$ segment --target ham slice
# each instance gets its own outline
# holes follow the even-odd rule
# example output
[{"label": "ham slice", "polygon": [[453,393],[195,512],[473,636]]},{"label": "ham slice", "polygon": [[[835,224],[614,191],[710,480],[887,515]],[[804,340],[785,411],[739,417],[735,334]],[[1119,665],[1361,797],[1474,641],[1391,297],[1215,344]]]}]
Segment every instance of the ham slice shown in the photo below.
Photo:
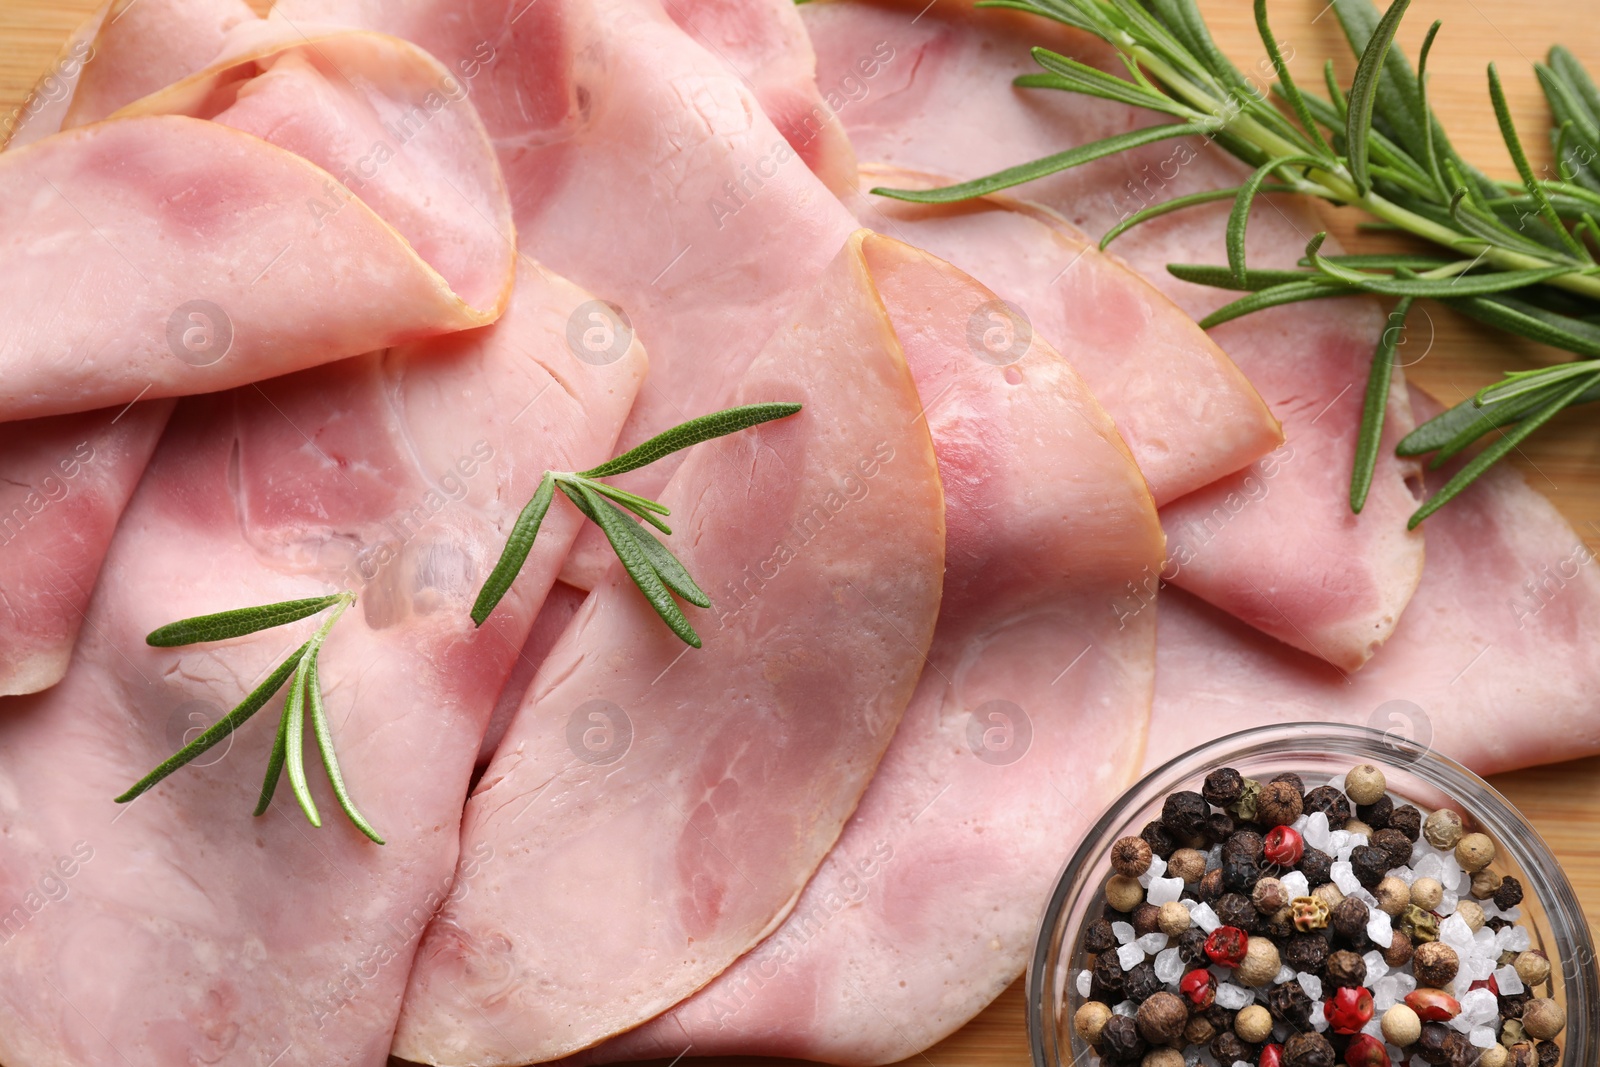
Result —
[{"label": "ham slice", "polygon": [[171,412],[171,401],[155,401],[121,409],[0,424],[0,697],[37,692],[56,684],[65,673],[101,564],[119,518]]},{"label": "ham slice", "polygon": [[[0,418],[30,417],[233,386],[417,338],[483,324],[497,317],[510,291],[513,249],[509,210],[491,149],[471,107],[463,99],[422,112],[426,119],[408,138],[390,128],[424,105],[446,72],[410,45],[347,34],[236,61],[127,108],[116,121],[88,126],[0,155],[0,232],[18,279],[3,295],[8,327],[0,337]],[[360,88],[315,93],[317,72],[307,52],[362,74]],[[251,133],[281,140],[339,168],[339,177]],[[297,90],[298,120],[286,121],[283,108]]]},{"label": "ham slice", "polygon": [[0,131],[0,150],[28,144],[59,131],[70,107],[84,68],[94,53],[96,39],[112,0],[107,0],[102,6],[83,20],[64,42],[49,67],[33,86],[21,107]]},{"label": "ham slice", "polygon": [[[9,1064],[275,1062],[279,1067],[384,1064],[416,940],[446,894],[473,891],[471,875],[453,881],[466,786],[493,701],[580,521],[572,512],[551,515],[519,581],[482,631],[467,616],[478,586],[544,468],[580,469],[607,456],[645,370],[638,347],[604,368],[575,359],[564,340],[568,314],[591,296],[525,262],[511,307],[497,325],[181,404],[115,538],[73,667],[52,692],[8,701],[0,733],[0,898],[7,902],[0,967],[0,1059]],[[219,645],[153,650],[142,639],[154,626],[195,614],[346,589],[360,594],[333,632],[320,663],[343,774],[358,804],[389,842],[380,848],[344,821],[320,772],[308,773],[325,826],[311,829],[282,785],[266,816],[251,818],[274,728],[276,701],[231,739],[123,808],[113,798],[244,694],[301,639],[309,622]],[[464,871],[488,870],[503,857],[479,853]]]},{"label": "ham slice", "polygon": [[789,400],[805,404],[799,415],[692,449],[666,488],[662,500],[674,509],[670,545],[713,599],[712,613],[695,616],[706,645],[689,650],[663,626],[618,567],[591,595],[553,651],[466,808],[462,855],[492,848],[497,865],[434,921],[416,958],[394,1047],[396,1056],[438,1064],[522,1064],[562,1057],[636,1026],[706,984],[778,924],[838,836],[870,778],[912,694],[933,634],[944,568],[944,500],[921,405],[864,253],[865,231],[851,241],[749,369],[734,399],[740,403]]},{"label": "ham slice", "polygon": [[[594,308],[574,329],[602,360],[612,340],[636,329],[649,343],[652,376],[622,434],[629,446],[686,419],[724,406],[745,367],[857,227],[850,214],[802,162],[736,74],[669,19],[655,0],[485,0],[462,7],[454,0],[395,5],[369,0],[283,0],[275,11],[294,22],[334,22],[379,29],[412,40],[452,66],[486,54],[471,95],[497,145],[515,209],[521,248],[617,306]],[[563,578],[586,589],[602,574],[611,554],[598,533],[587,533]],[[678,460],[669,459],[621,478],[618,484],[649,497],[659,491]]]},{"label": "ham slice", "polygon": [[546,596],[541,607],[497,700],[481,744],[477,763],[482,769],[487,767],[517,710],[521,706],[543,663],[587,596],[587,592],[558,580]]},{"label": "ham slice", "polygon": [[1043,341],[1006,369],[974,358],[967,343],[967,306],[995,296],[947,265],[895,240],[870,241],[867,256],[924,398],[934,442],[947,495],[949,571],[933,651],[900,729],[846,831],[782,927],[700,993],[652,1022],[593,1051],[593,1061],[693,1055],[760,1054],[847,1064],[880,1064],[912,1056],[963,1025],[1020,975],[1063,850],[1128,783],[1139,764],[1154,684],[1156,623],[1153,609],[1123,623],[1110,608],[1129,582],[1160,566],[1164,545],[1153,500],[1112,423],[1068,364]]},{"label": "ham slice", "polygon": [[[1159,504],[1165,504],[1241,468],[1282,444],[1281,429],[1253,388],[1222,351],[1177,307],[1114,256],[1103,254],[1081,233],[1053,212],[999,195],[943,208],[857,195],[849,201],[863,223],[912,243],[963,269],[1009,304],[970,304],[969,348],[999,364],[1024,351],[1035,334],[1065,355],[1115,422]],[[862,192],[875,186],[930,187],[949,183],[927,174],[869,165],[862,175]]]},{"label": "ham slice", "polygon": [[[1360,517],[1350,514],[1347,490],[1366,372],[1384,321],[1375,303],[1340,301],[1275,309],[1221,326],[1212,334],[1282,421],[1287,442],[1274,456],[1162,509],[1171,558],[1164,577],[1280,640],[1315,654],[1346,671],[1358,668],[1393,630],[1422,572],[1422,536],[1404,527],[1417,502],[1406,481],[1417,478],[1416,463],[1395,459],[1390,446],[1414,424],[1398,375],[1372,492]],[[840,113],[861,160],[967,179],[1154,122],[1152,114],[1103,100],[1012,86],[1013,76],[1037,71],[1028,49],[1042,45],[1109,69],[1123,69],[1100,43],[1044,19],[956,2],[927,7],[919,0],[838,0],[800,8],[818,57],[818,83],[827,86],[880,41],[894,51],[865,99]],[[1015,194],[1051,207],[1095,238],[1146,204],[1196,190],[1238,185],[1247,169],[1205,141],[1163,142],[1023,186]],[[1118,239],[1116,251],[1194,317],[1202,316],[1236,295],[1176,281],[1164,269],[1169,262],[1223,262],[1226,203],[1165,216]],[[1319,225],[1306,205],[1276,199],[1257,206],[1249,227],[1250,261],[1260,267],[1291,267]]]},{"label": "ham slice", "polygon": [[881,54],[865,54],[839,84],[823,89],[816,82],[816,55],[793,0],[663,0],[663,6],[675,21],[720,58],[752,89],[764,112],[807,166],[841,198],[854,194],[857,181],[856,159],[838,112],[865,94],[885,57]]},{"label": "ham slice", "polygon": [[[1366,725],[1441,752],[1484,774],[1600,753],[1600,670],[1589,650],[1600,625],[1600,579],[1593,552],[1542,495],[1528,487],[1519,473],[1502,464],[1429,520],[1428,561],[1420,586],[1396,633],[1363,671],[1346,679],[1320,661],[1270,641],[1192,597],[1168,591],[1161,601],[1157,688],[1150,765],[1225,733],[1267,723],[1321,720]],[[1412,402],[1424,420],[1441,410],[1431,399],[1413,389]],[[1436,490],[1453,471],[1430,473],[1430,489]]]}]

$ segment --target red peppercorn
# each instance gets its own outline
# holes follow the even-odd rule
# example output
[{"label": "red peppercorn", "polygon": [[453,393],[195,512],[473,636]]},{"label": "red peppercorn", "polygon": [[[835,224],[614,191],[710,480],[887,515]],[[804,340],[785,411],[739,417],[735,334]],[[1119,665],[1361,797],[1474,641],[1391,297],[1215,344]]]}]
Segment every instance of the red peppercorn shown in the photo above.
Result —
[{"label": "red peppercorn", "polygon": [[1287,825],[1274,827],[1266,834],[1263,843],[1263,853],[1266,861],[1284,868],[1292,867],[1299,863],[1304,854],[1304,843],[1301,834]]},{"label": "red peppercorn", "polygon": [[1186,973],[1180,982],[1180,991],[1197,1011],[1207,1010],[1214,1004],[1217,986],[1216,978],[1209,970],[1198,968]]},{"label": "red peppercorn", "polygon": [[1205,944],[1205,950],[1209,958],[1216,964],[1226,967],[1236,967],[1245,958],[1249,936],[1241,929],[1229,926],[1222,926],[1213,931],[1208,937]]},{"label": "red peppercorn", "polygon": [[1414,1010],[1423,1022],[1446,1022],[1456,1017],[1460,1012],[1460,1005],[1457,1000],[1441,990],[1433,989],[1417,989],[1404,998],[1405,1003]]},{"label": "red peppercorn", "polygon": [[1360,987],[1344,987],[1337,990],[1331,1000],[1325,1003],[1325,1016],[1331,1028],[1335,1033],[1347,1035],[1358,1033],[1373,1017],[1374,1010],[1373,997],[1367,989]]},{"label": "red peppercorn", "polygon": [[1358,1034],[1350,1043],[1345,1054],[1345,1063],[1351,1067],[1391,1067],[1391,1061],[1383,1042],[1369,1034]]},{"label": "red peppercorn", "polygon": [[1498,997],[1500,992],[1496,976],[1492,975],[1487,979],[1471,983],[1470,990],[1488,989]]},{"label": "red peppercorn", "polygon": [[1283,1050],[1281,1045],[1275,1044],[1267,1044],[1262,1047],[1259,1059],[1259,1067],[1282,1067],[1283,1061]]}]

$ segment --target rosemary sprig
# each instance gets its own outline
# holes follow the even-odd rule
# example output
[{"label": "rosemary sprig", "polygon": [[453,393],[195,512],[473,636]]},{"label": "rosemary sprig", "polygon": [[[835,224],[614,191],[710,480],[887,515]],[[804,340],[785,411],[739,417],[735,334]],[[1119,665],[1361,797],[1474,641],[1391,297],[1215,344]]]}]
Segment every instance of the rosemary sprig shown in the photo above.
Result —
[{"label": "rosemary sprig", "polygon": [[[979,6],[1021,10],[1088,32],[1116,48],[1129,77],[1117,77],[1040,47],[1032,52],[1043,72],[1017,78],[1020,87],[1080,93],[1148,108],[1176,121],[1123,133],[971,181],[932,190],[875,189],[874,193],[917,202],[946,203],[985,195],[1153,141],[1201,133],[1255,168],[1237,188],[1188,194],[1141,210],[1108,230],[1101,247],[1148,219],[1219,199],[1234,200],[1226,235],[1227,267],[1170,265],[1179,278],[1247,293],[1201,320],[1206,328],[1267,308],[1300,301],[1367,293],[1400,298],[1399,321],[1415,299],[1435,299],[1501,329],[1591,358],[1536,371],[1518,372],[1414,430],[1396,449],[1401,456],[1435,453],[1435,467],[1495,430],[1516,426],[1469,463],[1409,519],[1413,528],[1564,407],[1600,399],[1600,294],[1600,91],[1575,57],[1558,45],[1535,70],[1555,121],[1549,135],[1559,171],[1543,177],[1533,168],[1512,120],[1496,67],[1488,66],[1489,93],[1504,142],[1520,177],[1517,182],[1493,182],[1457,154],[1427,102],[1427,60],[1442,24],[1433,23],[1421,48],[1415,74],[1394,38],[1410,0],[1394,0],[1381,15],[1369,0],[1334,0],[1332,5],[1359,63],[1348,90],[1337,84],[1331,61],[1325,66],[1326,98],[1308,92],[1293,81],[1267,18],[1266,0],[1254,0],[1257,30],[1276,73],[1275,92],[1286,108],[1254,89],[1213,43],[1194,0],[979,0]],[[1447,253],[1444,257],[1319,257],[1320,234],[1297,271],[1252,271],[1245,262],[1244,239],[1250,206],[1262,192],[1303,194],[1366,211],[1380,228],[1421,237]],[[1359,512],[1368,494],[1379,450],[1396,330],[1390,325],[1375,351],[1351,480],[1351,508]]]},{"label": "rosemary sprig", "polygon": [[671,513],[665,505],[599,480],[638,469],[685,448],[799,412],[800,403],[764,403],[731,408],[684,422],[589,470],[578,472],[545,471],[536,491],[514,525],[499,560],[481,588],[470,616],[481,627],[508,591],[525,562],[558,489],[584,516],[601,528],[631,579],[666,625],[687,644],[698,649],[703,643],[674,599],[674,595],[698,607],[709,609],[711,602],[682,565],[656,536],[629,517],[629,512],[665,535],[673,532],[660,518]]},{"label": "rosemary sprig", "polygon": [[286,763],[292,788],[301,809],[314,827],[322,824],[305,777],[303,754],[304,725],[308,713],[329,780],[344,813],[361,832],[381,846],[383,839],[356,808],[347,791],[333,746],[318,674],[318,656],[332,628],[355,599],[353,592],[244,608],[191,618],[160,627],[145,638],[152,647],[174,647],[225,640],[284,625],[332,609],[310,639],[294,651],[230,712],[115,799],[118,804],[130,802],[232,734],[266,704],[288,680],[290,684],[255,815],[265,814]]}]

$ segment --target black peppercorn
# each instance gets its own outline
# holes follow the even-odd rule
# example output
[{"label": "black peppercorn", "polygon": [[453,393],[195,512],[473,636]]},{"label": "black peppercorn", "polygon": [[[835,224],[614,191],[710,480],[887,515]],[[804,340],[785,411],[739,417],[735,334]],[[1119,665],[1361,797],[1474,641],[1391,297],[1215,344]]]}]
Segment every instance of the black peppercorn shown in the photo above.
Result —
[{"label": "black peppercorn", "polygon": [[1347,896],[1331,910],[1330,923],[1336,934],[1348,941],[1364,941],[1366,937],[1366,929],[1370,916],[1370,910],[1364,902],[1353,896]]},{"label": "black peppercorn", "polygon": [[1412,805],[1404,805],[1393,810],[1390,816],[1388,828],[1396,830],[1404,834],[1413,844],[1419,839],[1423,820],[1420,811]]},{"label": "black peppercorn", "polygon": [[1222,870],[1217,867],[1206,872],[1197,885],[1195,895],[1198,900],[1205,903],[1213,903],[1223,894],[1223,883]]},{"label": "black peppercorn", "polygon": [[1225,893],[1213,906],[1213,910],[1224,926],[1234,927],[1247,933],[1258,932],[1260,916],[1249,898],[1240,893]]},{"label": "black peppercorn", "polygon": [[1317,1032],[1300,1032],[1290,1036],[1284,1044],[1282,1060],[1285,1067],[1333,1067],[1336,1061],[1334,1048],[1327,1038]]},{"label": "black peppercorn", "polygon": [[1158,820],[1145,825],[1139,836],[1148,843],[1153,853],[1165,860],[1169,859],[1179,846],[1173,837]]},{"label": "black peppercorn", "polygon": [[1176,838],[1190,838],[1200,835],[1206,827],[1211,813],[1209,804],[1201,794],[1191,791],[1179,791],[1169,795],[1164,802],[1160,822]]},{"label": "black peppercorn", "polygon": [[1261,835],[1251,830],[1239,829],[1223,843],[1222,855],[1226,857],[1230,855],[1243,855],[1256,860],[1262,857],[1264,850],[1264,841]]},{"label": "black peppercorn", "polygon": [[1312,1001],[1297,978],[1287,982],[1272,987],[1267,993],[1267,1006],[1273,1016],[1283,1022],[1297,1028],[1308,1027],[1312,1010]]},{"label": "black peppercorn", "polygon": [[1524,892],[1519,880],[1509,875],[1504,877],[1493,898],[1496,907],[1504,911],[1515,907],[1521,903],[1524,897]]},{"label": "black peppercorn", "polygon": [[1257,820],[1269,828],[1294,823],[1303,812],[1303,795],[1292,782],[1276,780],[1262,787],[1257,803]]},{"label": "black peppercorn", "polygon": [[1261,915],[1259,925],[1262,932],[1280,944],[1295,932],[1291,910],[1286,907],[1271,915]]},{"label": "black peppercorn", "polygon": [[1217,1032],[1231,1030],[1237,1013],[1233,1010],[1225,1008],[1220,1005],[1214,1004],[1202,1013]]},{"label": "black peppercorn", "polygon": [[1142,1058],[1147,1048],[1146,1043],[1139,1033],[1134,1017],[1114,1015],[1105,1025],[1101,1033],[1100,1050],[1102,1058],[1115,1063],[1136,1063]]},{"label": "black peppercorn", "polygon": [[1281,951],[1282,961],[1296,971],[1320,976],[1325,966],[1330,950],[1328,942],[1323,936],[1317,933],[1294,934],[1285,942]]},{"label": "black peppercorn", "polygon": [[1103,988],[1120,994],[1124,988],[1125,973],[1115,952],[1108,951],[1097,955],[1093,968],[1093,977]]},{"label": "black peppercorn", "polygon": [[1147,960],[1136,965],[1125,973],[1124,982],[1124,991],[1128,999],[1136,1003],[1141,1002],[1163,989],[1164,985],[1156,976],[1153,964]]},{"label": "black peppercorn", "polygon": [[1356,805],[1357,817],[1375,830],[1387,829],[1395,807],[1392,799],[1386,795],[1381,797],[1374,803],[1370,805]]},{"label": "black peppercorn", "polygon": [[1260,878],[1261,872],[1258,863],[1250,857],[1241,855],[1226,855],[1222,861],[1222,884],[1225,891],[1232,893],[1250,893]]},{"label": "black peppercorn", "polygon": [[1516,925],[1505,919],[1498,917],[1488,917],[1485,921],[1485,926],[1497,933],[1501,930]]},{"label": "black peppercorn", "polygon": [[1326,963],[1324,981],[1326,994],[1341,988],[1359,988],[1365,985],[1367,969],[1363,957],[1346,949],[1330,953]]},{"label": "black peppercorn", "polygon": [[1237,801],[1243,792],[1243,778],[1238,771],[1232,768],[1224,767],[1215,770],[1208,774],[1202,788],[1202,795],[1206,801],[1219,807],[1226,807]]},{"label": "black peppercorn", "polygon": [[1232,816],[1226,812],[1213,812],[1208,819],[1205,835],[1212,843],[1220,843],[1225,841],[1235,832],[1236,824]]},{"label": "black peppercorn", "polygon": [[1502,1024],[1506,1021],[1520,1019],[1526,1006],[1533,998],[1532,993],[1525,990],[1521,993],[1512,995],[1500,995],[1498,1008]]},{"label": "black peppercorn", "polygon": [[1557,1067],[1561,1057],[1561,1048],[1555,1041],[1546,1040],[1538,1042],[1535,1047],[1539,1067]]},{"label": "black peppercorn", "polygon": [[1309,885],[1314,887],[1328,883],[1331,879],[1332,856],[1313,847],[1306,846],[1298,867],[1305,875]]},{"label": "black peppercorn", "polygon": [[1520,1041],[1513,1044],[1508,1047],[1507,1067],[1538,1067],[1538,1059],[1534,1044],[1526,1041]]},{"label": "black peppercorn", "polygon": [[1106,1004],[1116,1003],[1123,999],[1120,990],[1109,990],[1101,983],[1098,977],[1092,977],[1088,999]]},{"label": "black peppercorn", "polygon": [[1327,817],[1330,827],[1334,829],[1341,829],[1351,817],[1351,809],[1348,799],[1341,791],[1325,785],[1315,788],[1306,794],[1303,805],[1305,814],[1322,813]]},{"label": "black peppercorn", "polygon": [[1428,1063],[1439,1067],[1447,1063],[1446,1039],[1453,1033],[1444,1024],[1429,1022],[1422,1026],[1420,1037],[1413,1047],[1413,1051]]},{"label": "black peppercorn", "polygon": [[1140,1033],[1150,1044],[1163,1045],[1176,1043],[1182,1038],[1189,1018],[1188,1007],[1185,1001],[1171,992],[1159,991],[1140,1004],[1135,1017]]},{"label": "black peppercorn", "polygon": [[1207,934],[1197,927],[1192,927],[1177,938],[1176,945],[1182,962],[1189,968],[1208,966],[1210,962],[1204,950]]},{"label": "black peppercorn", "polygon": [[1394,868],[1409,865],[1411,856],[1413,842],[1402,833],[1392,827],[1376,831],[1371,841],[1373,846],[1383,849],[1387,855],[1390,868]]},{"label": "black peppercorn", "polygon": [[1381,848],[1370,845],[1362,845],[1352,850],[1350,860],[1353,872],[1361,885],[1369,890],[1374,889],[1389,871],[1388,854]]},{"label": "black peppercorn", "polygon": [[1297,774],[1293,772],[1284,772],[1274,776],[1271,780],[1272,783],[1285,782],[1293,786],[1297,793],[1299,793],[1303,799],[1306,792],[1303,779]]},{"label": "black peppercorn", "polygon": [[1104,919],[1098,919],[1088,924],[1084,934],[1083,947],[1086,952],[1093,953],[1101,953],[1113,950],[1117,947],[1117,943],[1111,922]]},{"label": "black peppercorn", "polygon": [[1256,1051],[1255,1047],[1245,1042],[1230,1029],[1216,1034],[1210,1044],[1210,1051],[1219,1063],[1233,1064],[1238,1061],[1253,1061]]},{"label": "black peppercorn", "polygon": [[1147,902],[1136,907],[1131,914],[1129,921],[1134,928],[1136,936],[1142,937],[1159,931],[1159,922],[1160,908]]},{"label": "black peppercorn", "polygon": [[1446,1067],[1472,1067],[1477,1061],[1477,1050],[1473,1047],[1465,1034],[1453,1031],[1444,1038],[1443,1049]]}]

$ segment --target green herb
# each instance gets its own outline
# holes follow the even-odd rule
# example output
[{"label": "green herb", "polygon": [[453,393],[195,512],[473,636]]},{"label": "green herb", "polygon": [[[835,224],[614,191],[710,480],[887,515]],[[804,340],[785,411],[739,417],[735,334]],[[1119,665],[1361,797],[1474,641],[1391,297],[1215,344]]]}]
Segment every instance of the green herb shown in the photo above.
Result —
[{"label": "green herb", "polygon": [[[1116,135],[976,180],[932,190],[874,189],[877,194],[924,203],[946,203],[984,195],[1154,141],[1201,133],[1256,169],[1237,188],[1190,194],[1146,208],[1114,226],[1101,240],[1102,248],[1134,226],[1176,210],[1222,199],[1234,200],[1226,237],[1227,267],[1170,265],[1178,278],[1249,293],[1201,320],[1207,328],[1256,311],[1300,301],[1367,293],[1401,298],[1400,317],[1415,298],[1435,299],[1499,328],[1591,359],[1515,374],[1419,427],[1399,444],[1400,455],[1435,453],[1435,466],[1497,429],[1517,427],[1480,453],[1410,518],[1413,528],[1559,411],[1600,397],[1600,280],[1593,247],[1600,246],[1600,92],[1579,61],[1559,45],[1535,68],[1555,122],[1550,132],[1558,176],[1540,178],[1526,155],[1493,64],[1488,68],[1489,95],[1519,182],[1494,182],[1458,156],[1427,102],[1426,65],[1441,23],[1429,28],[1414,72],[1393,38],[1410,0],[1395,0],[1381,16],[1369,0],[1333,0],[1332,6],[1359,63],[1348,91],[1337,85],[1331,62],[1325,67],[1326,98],[1309,93],[1293,82],[1267,18],[1265,0],[1254,0],[1258,31],[1277,76],[1274,90],[1287,109],[1255,90],[1213,43],[1194,0],[980,0],[979,5],[1030,12],[1092,34],[1116,48],[1129,77],[1116,77],[1040,47],[1032,52],[1043,73],[1021,76],[1018,86],[1080,93],[1148,108],[1178,121]],[[1250,206],[1262,191],[1299,193],[1367,211],[1378,228],[1419,236],[1442,248],[1447,256],[1323,257],[1318,236],[1298,271],[1251,271],[1245,262],[1244,237]],[[1396,336],[1386,328],[1373,359],[1351,484],[1351,507],[1358,512],[1368,495],[1377,456]]]},{"label": "green herb", "polygon": [[344,813],[361,832],[380,845],[385,842],[355,806],[348,793],[335,755],[318,673],[318,656],[331,630],[345,610],[355,601],[354,593],[344,593],[239,609],[178,621],[153,631],[145,640],[153,647],[173,647],[230,639],[304,619],[328,609],[333,609],[309,640],[293,652],[233,710],[115,799],[117,803],[128,803],[229,736],[258,711],[290,680],[290,684],[255,815],[264,815],[286,764],[292,791],[311,824],[320,827],[321,819],[306,782],[303,756],[305,719],[309,716],[329,781]]},{"label": "green herb", "polygon": [[662,620],[681,640],[693,647],[701,648],[701,640],[674,599],[673,594],[698,607],[709,608],[711,601],[662,542],[628,515],[628,511],[666,535],[672,530],[660,519],[671,511],[659,503],[598,480],[637,469],[690,446],[797,413],[802,407],[796,403],[767,403],[742,406],[702,416],[669,429],[605,463],[582,472],[545,472],[535,493],[513,527],[499,561],[485,581],[470,616],[481,627],[509,589],[526,560],[558,488],[584,516],[601,528],[627,573]]}]

